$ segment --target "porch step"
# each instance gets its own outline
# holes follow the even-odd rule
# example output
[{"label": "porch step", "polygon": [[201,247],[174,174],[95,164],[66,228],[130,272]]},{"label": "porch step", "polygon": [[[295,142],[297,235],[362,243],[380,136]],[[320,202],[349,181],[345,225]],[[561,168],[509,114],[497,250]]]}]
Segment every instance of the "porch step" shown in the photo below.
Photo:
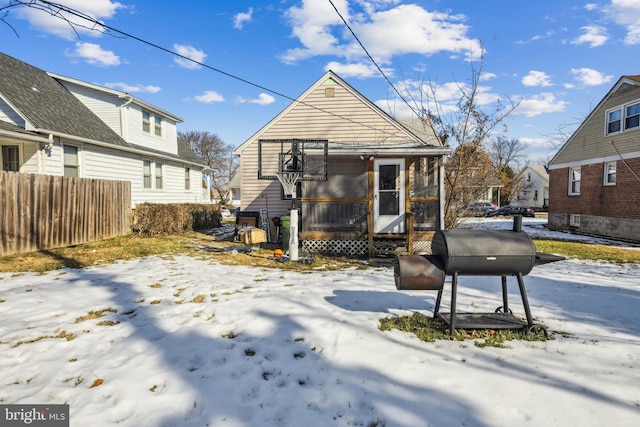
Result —
[{"label": "porch step", "polygon": [[398,236],[376,236],[373,238],[374,250],[373,258],[395,258],[396,255],[407,254],[408,250],[406,246],[406,240],[404,236],[396,237]]}]

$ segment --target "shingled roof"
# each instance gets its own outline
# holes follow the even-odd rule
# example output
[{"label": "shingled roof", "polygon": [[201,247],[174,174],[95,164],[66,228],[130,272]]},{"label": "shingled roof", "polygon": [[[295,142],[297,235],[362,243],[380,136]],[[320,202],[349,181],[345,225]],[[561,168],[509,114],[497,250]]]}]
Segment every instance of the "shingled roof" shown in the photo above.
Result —
[{"label": "shingled roof", "polygon": [[63,134],[112,144],[117,146],[132,148],[129,144],[63,86],[44,71],[4,54],[0,52],[0,94],[29,122],[25,129],[53,133]]}]

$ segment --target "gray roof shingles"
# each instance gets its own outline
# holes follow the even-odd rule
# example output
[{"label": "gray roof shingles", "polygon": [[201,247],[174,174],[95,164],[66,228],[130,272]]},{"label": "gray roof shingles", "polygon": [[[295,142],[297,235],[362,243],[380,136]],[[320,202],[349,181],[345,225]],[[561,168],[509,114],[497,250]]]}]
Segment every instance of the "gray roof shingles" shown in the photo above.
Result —
[{"label": "gray roof shingles", "polygon": [[45,130],[108,143],[122,147],[132,147],[64,87],[44,71],[4,54],[0,52],[0,91],[26,118],[37,130]]},{"label": "gray roof shingles", "polygon": [[[121,137],[54,78],[50,76],[44,71],[0,52],[0,92],[37,130],[48,131],[111,144],[118,147],[140,150],[171,157],[177,157],[169,153],[144,148],[127,142]],[[201,159],[194,154],[189,148],[178,143],[178,158],[187,161],[204,165]],[[11,129],[17,128],[11,125]]]}]

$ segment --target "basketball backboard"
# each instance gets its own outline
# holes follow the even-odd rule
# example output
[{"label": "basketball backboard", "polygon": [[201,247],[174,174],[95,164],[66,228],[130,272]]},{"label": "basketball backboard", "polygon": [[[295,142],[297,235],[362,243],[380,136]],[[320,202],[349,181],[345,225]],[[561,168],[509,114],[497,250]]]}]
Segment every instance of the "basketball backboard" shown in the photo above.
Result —
[{"label": "basketball backboard", "polygon": [[322,181],[327,179],[328,140],[292,139],[259,139],[258,144],[258,178],[268,180],[278,180],[278,175],[285,173],[299,173],[299,180],[306,181]]}]

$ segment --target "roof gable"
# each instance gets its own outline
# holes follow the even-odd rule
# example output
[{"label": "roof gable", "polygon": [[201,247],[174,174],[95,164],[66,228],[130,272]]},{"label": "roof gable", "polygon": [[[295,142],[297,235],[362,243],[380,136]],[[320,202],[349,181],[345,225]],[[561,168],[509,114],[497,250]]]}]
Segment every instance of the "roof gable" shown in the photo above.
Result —
[{"label": "roof gable", "polygon": [[[564,153],[571,149],[572,146],[592,120],[595,120],[598,114],[604,114],[602,110],[603,108],[611,98],[631,89],[637,92],[640,98],[640,75],[627,75],[619,78],[618,80],[598,104],[593,109],[552,158],[549,163],[549,167],[552,169],[559,164],[563,163],[562,158]],[[603,135],[603,140],[605,139]]]},{"label": "roof gable", "polygon": [[252,142],[262,138],[270,139],[293,138],[328,139],[330,143],[339,143],[343,145],[364,143],[381,146],[392,144],[405,144],[409,146],[429,146],[442,147],[441,143],[431,128],[417,127],[411,129],[390,116],[334,73],[329,70],[302,94],[275,117],[236,149],[234,153],[239,154]]},{"label": "roof gable", "polygon": [[47,133],[54,133],[114,144],[115,146],[129,147],[129,144],[116,133],[59,83],[44,71],[4,54],[0,52],[0,93],[21,116],[25,118],[28,130],[41,131]]},{"label": "roof gable", "polygon": [[149,103],[126,92],[113,89],[87,82],[49,72],[46,73],[50,76],[63,84],[68,83],[112,95],[112,96],[130,101],[134,104],[139,106],[146,110],[150,111],[177,122],[183,122],[183,119],[169,112]]},{"label": "roof gable", "polygon": [[531,171],[533,172],[539,176],[544,180],[549,181],[549,175],[544,165],[528,165],[517,175],[520,176],[524,176],[524,175],[527,171]]}]

